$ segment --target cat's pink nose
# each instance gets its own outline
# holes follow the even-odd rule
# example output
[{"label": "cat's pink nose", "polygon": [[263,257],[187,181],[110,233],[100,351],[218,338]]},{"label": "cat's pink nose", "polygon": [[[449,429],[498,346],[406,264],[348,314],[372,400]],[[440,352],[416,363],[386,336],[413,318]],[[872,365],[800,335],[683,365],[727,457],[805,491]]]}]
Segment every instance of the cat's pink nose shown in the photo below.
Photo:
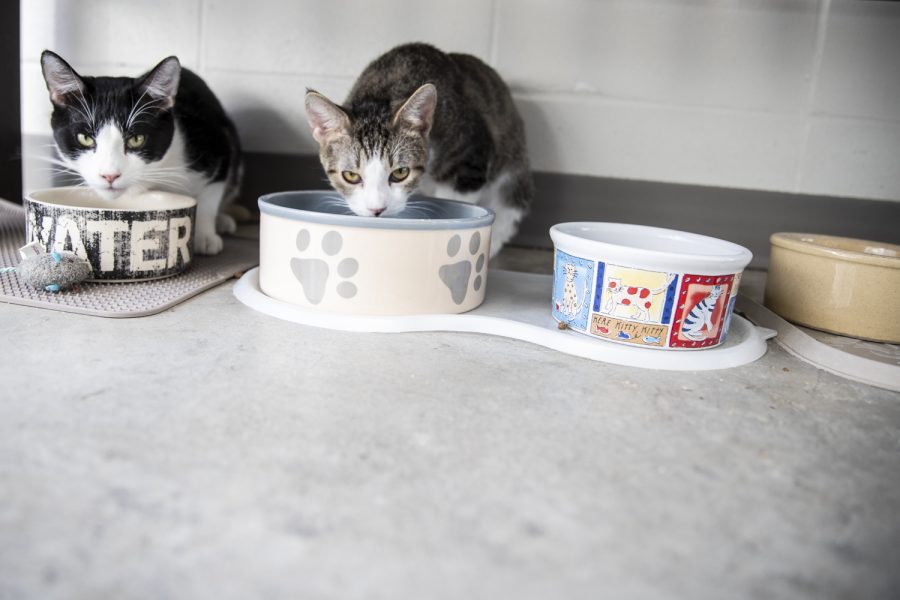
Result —
[{"label": "cat's pink nose", "polygon": [[373,216],[377,217],[381,215],[387,209],[385,208],[378,208],[374,209],[371,209],[373,214]]},{"label": "cat's pink nose", "polygon": [[119,173],[111,173],[107,174],[101,174],[101,177],[106,180],[109,184],[112,184],[115,180],[119,178],[121,174]]}]

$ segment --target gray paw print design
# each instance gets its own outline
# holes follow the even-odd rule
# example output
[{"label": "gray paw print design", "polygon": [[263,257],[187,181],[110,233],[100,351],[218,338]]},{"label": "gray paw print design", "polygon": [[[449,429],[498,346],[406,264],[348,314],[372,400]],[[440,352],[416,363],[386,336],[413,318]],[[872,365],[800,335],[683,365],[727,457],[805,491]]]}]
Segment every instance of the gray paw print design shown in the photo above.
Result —
[{"label": "gray paw print design", "polygon": [[[331,276],[331,266],[328,261],[316,258],[291,258],[291,265],[292,272],[301,285],[308,301],[313,304],[319,304],[325,296]],[[337,261],[336,269],[337,275],[344,280],[336,284],[336,293],[343,298],[347,299],[355,297],[358,291],[355,283],[346,280],[355,275],[359,267],[358,260],[347,257]],[[343,245],[343,239],[340,233],[336,231],[329,231],[321,239],[321,250],[328,256],[335,257],[335,262],[340,258],[336,256],[340,252]],[[298,232],[296,243],[298,250],[302,253],[308,251],[311,241],[310,230],[302,229]]]},{"label": "gray paw print design", "polygon": [[[479,291],[483,283],[483,272],[486,261],[486,253],[481,253],[473,263],[473,258],[478,252],[481,242],[481,232],[475,231],[470,238],[468,245],[468,252],[470,256],[458,262],[441,266],[439,270],[439,276],[445,285],[449,288],[452,300],[458,305],[463,303],[469,291],[469,284],[474,266],[475,276],[472,287],[474,291]],[[462,242],[460,235],[453,235],[447,243],[447,258],[454,258],[460,253]]]}]

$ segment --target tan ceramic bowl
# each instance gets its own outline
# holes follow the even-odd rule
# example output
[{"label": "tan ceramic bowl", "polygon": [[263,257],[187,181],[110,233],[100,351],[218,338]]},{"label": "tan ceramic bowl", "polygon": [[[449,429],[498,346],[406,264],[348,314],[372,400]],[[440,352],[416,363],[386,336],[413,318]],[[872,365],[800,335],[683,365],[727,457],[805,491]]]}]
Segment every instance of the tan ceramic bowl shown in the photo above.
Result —
[{"label": "tan ceramic bowl", "polygon": [[795,233],[776,233],[771,236],[772,252],[766,287],[765,304],[787,320],[816,329],[867,340],[900,343],[900,245],[823,235]]}]

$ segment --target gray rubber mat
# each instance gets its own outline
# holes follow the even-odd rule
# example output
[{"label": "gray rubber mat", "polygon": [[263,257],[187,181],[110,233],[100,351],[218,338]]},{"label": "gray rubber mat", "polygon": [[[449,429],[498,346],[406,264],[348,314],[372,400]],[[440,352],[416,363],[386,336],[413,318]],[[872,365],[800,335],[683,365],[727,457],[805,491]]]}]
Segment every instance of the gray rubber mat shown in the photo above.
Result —
[{"label": "gray rubber mat", "polygon": [[[158,313],[229,279],[258,264],[258,240],[228,237],[223,252],[216,256],[195,256],[191,266],[182,274],[164,279],[142,282],[112,283],[83,283],[78,290],[54,293],[36,290],[21,281],[16,273],[0,274],[0,302],[23,305],[88,315],[117,318],[146,316]],[[25,212],[21,206],[0,199],[0,267],[16,266],[21,260],[17,250],[25,244]]]}]

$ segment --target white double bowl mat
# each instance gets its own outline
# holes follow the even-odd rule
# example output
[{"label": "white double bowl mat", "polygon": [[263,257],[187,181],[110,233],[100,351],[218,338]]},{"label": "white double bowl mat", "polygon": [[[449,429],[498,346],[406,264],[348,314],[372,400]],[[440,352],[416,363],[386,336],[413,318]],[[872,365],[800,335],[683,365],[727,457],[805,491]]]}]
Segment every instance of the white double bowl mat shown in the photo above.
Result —
[{"label": "white double bowl mat", "polygon": [[738,315],[734,314],[726,342],[716,348],[691,351],[649,349],[611,342],[572,331],[560,331],[550,312],[552,276],[494,270],[490,272],[486,299],[482,305],[468,313],[406,316],[366,316],[337,314],[311,310],[269,297],[260,290],[258,268],[247,272],[235,285],[234,294],[242,303],[264,314],[295,323],[329,329],[358,332],[406,332],[439,331],[478,333],[502,336],[536,344],[567,354],[587,359],[628,366],[663,370],[696,371],[731,368],[753,362],[766,353],[766,340],[775,335],[773,330],[756,327]]}]

